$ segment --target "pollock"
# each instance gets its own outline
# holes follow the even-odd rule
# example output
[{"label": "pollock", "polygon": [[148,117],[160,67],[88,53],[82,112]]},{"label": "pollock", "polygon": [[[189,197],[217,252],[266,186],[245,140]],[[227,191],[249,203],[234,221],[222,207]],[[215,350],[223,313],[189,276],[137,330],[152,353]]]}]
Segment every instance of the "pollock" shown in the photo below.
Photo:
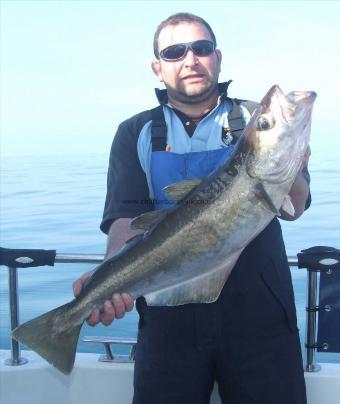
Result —
[{"label": "pollock", "polygon": [[309,143],[312,109],[316,94],[310,91],[296,91],[285,95],[276,84],[268,92],[253,113],[230,158],[208,178],[197,178],[168,186],[165,190],[167,196],[174,204],[169,209],[147,212],[131,221],[131,228],[143,230],[140,234],[129,240],[116,255],[100,264],[78,297],[66,304],[23,324],[13,331],[13,337],[35,351],[65,374],[69,374],[73,367],[79,334],[83,323],[95,308],[102,308],[104,301],[111,298],[112,294],[126,292],[135,297],[144,296],[149,305],[180,305],[190,303],[208,303],[216,300],[242,251],[270,222],[283,209],[293,216],[294,209],[288,195],[298,172]]}]

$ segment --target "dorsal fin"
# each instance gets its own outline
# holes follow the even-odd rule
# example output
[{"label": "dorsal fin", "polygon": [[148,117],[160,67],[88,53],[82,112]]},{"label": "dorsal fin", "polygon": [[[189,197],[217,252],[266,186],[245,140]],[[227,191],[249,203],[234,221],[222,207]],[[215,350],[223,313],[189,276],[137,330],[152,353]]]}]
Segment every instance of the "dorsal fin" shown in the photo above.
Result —
[{"label": "dorsal fin", "polygon": [[189,179],[191,180],[186,180],[166,186],[163,190],[166,195],[170,201],[174,203],[178,203],[185,199],[202,181],[201,179]]}]

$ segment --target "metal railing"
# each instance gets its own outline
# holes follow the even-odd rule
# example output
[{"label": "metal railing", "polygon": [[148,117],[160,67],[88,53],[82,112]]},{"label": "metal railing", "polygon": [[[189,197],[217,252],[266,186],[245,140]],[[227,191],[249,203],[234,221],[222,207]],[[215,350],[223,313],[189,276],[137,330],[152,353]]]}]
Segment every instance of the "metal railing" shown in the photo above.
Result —
[{"label": "metal railing", "polygon": [[[318,283],[317,272],[308,270],[307,302],[306,313],[306,339],[305,343],[306,349],[306,359],[305,371],[310,372],[314,372],[320,369],[319,365],[314,364],[314,359],[316,338],[317,310]],[[85,337],[84,342],[99,343],[104,345],[106,355],[102,356],[100,360],[107,361],[133,361],[136,343],[136,339],[105,338],[103,337]],[[18,326],[19,309],[18,292],[18,275],[16,267],[7,265],[9,272],[9,295],[11,328],[12,330]],[[54,263],[66,263],[73,264],[78,263],[97,264],[102,262],[105,256],[98,254],[55,254]],[[26,364],[27,360],[21,356],[20,347],[19,343],[11,337],[11,358],[7,359],[5,363],[11,366],[16,366]],[[110,344],[127,344],[131,345],[131,351],[127,360],[118,355],[114,356],[111,351]],[[289,266],[295,267],[299,265],[298,258],[294,257],[288,257]],[[27,257],[20,257],[16,262],[25,262]]]},{"label": "metal railing", "polygon": [[[19,309],[18,286],[18,268],[13,266],[7,266],[9,273],[9,296],[10,320],[11,330],[14,330],[19,324]],[[56,263],[68,263],[73,264],[78,263],[97,264],[102,262],[104,258],[104,255],[98,254],[56,254],[54,261]],[[22,357],[19,343],[15,339],[11,338],[11,357],[5,360],[6,365],[15,366],[24,365],[28,360]],[[19,263],[27,261],[25,257],[21,257],[15,260]]]}]

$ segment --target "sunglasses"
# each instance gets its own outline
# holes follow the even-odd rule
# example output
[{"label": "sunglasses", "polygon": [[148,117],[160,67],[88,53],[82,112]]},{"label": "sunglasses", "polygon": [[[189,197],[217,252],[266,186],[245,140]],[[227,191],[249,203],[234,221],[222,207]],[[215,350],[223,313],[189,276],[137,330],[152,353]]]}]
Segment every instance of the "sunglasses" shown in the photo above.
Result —
[{"label": "sunglasses", "polygon": [[189,49],[197,56],[202,57],[207,56],[211,54],[215,51],[216,45],[212,42],[208,40],[198,40],[192,42],[175,44],[165,48],[159,54],[160,58],[165,61],[178,61],[185,57]]}]

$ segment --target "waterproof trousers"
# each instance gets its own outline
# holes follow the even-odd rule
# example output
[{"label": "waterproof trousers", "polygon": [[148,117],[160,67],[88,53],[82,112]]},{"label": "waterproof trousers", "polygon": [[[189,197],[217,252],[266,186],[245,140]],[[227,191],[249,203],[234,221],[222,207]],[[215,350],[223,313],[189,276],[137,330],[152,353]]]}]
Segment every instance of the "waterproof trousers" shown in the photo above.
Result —
[{"label": "waterproof trousers", "polygon": [[143,299],[137,303],[140,319],[134,378],[134,404],[209,404],[211,393],[216,380],[222,404],[306,404],[306,396],[298,330],[296,324],[295,306],[290,274],[281,237],[273,237],[279,230],[277,218],[244,251],[216,302],[208,304],[190,304],[177,307],[148,307]]}]

